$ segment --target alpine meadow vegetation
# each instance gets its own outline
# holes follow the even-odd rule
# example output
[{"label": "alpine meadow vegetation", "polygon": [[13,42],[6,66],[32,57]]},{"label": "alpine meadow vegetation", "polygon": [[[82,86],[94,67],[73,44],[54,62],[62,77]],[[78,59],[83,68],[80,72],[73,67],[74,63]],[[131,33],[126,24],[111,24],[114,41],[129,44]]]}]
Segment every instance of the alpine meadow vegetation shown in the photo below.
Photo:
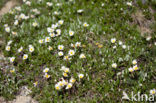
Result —
[{"label": "alpine meadow vegetation", "polygon": [[[23,0],[23,4],[12,9],[0,19],[0,38],[5,42],[0,47],[1,51],[6,59],[2,61],[7,61],[6,65],[0,65],[0,96],[4,97],[8,100],[12,100],[18,93],[20,87],[27,85],[31,96],[41,103],[69,103],[113,103],[130,102],[126,100],[122,100],[123,92],[124,90],[129,95],[132,91],[135,93],[139,92],[143,94],[149,94],[156,95],[156,30],[156,26],[155,22],[156,16],[155,10],[156,4],[155,0],[150,0],[143,3],[142,0],[135,1],[129,0]],[[143,21],[150,21],[153,23],[149,27],[150,31],[143,34],[138,29],[142,22],[135,22],[133,15],[138,11],[142,12],[143,17]]]}]

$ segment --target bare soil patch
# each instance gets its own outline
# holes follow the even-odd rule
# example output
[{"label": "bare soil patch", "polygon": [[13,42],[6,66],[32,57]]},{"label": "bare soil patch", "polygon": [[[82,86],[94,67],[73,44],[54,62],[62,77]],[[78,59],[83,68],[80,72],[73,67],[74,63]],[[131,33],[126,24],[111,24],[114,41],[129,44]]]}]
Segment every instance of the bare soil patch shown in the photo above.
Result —
[{"label": "bare soil patch", "polygon": [[[145,18],[145,17],[142,11],[141,10],[137,10],[139,11],[136,11],[136,13],[132,14],[133,22],[132,24],[136,24],[139,26],[137,26],[139,30],[140,31],[142,36],[144,36],[144,34],[148,34],[148,35],[152,33],[153,31],[151,28],[151,26],[154,22],[154,18],[152,15],[152,19],[149,20]],[[154,14],[155,12],[151,7],[150,9],[149,7],[151,14]]]},{"label": "bare soil patch", "polygon": [[4,5],[5,6],[1,8],[0,12],[0,16],[4,15],[5,13],[9,12],[10,9],[19,4],[16,0],[11,0],[9,1]]}]

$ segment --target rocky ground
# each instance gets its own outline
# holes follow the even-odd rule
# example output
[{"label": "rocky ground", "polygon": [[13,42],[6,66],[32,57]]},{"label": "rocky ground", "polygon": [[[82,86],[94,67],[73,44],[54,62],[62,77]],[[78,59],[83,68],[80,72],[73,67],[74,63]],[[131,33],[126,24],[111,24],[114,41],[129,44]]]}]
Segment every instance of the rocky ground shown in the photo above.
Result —
[{"label": "rocky ground", "polygon": [[18,2],[14,0],[11,0],[9,1],[4,5],[0,11],[0,16],[4,15],[6,13],[12,8],[17,5],[19,5],[19,3]]}]

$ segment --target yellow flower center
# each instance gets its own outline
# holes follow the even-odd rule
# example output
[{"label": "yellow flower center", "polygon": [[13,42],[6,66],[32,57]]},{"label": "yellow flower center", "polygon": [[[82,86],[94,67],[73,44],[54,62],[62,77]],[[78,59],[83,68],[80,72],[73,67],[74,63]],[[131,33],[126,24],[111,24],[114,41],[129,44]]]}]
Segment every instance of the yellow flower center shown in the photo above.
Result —
[{"label": "yellow flower center", "polygon": [[47,78],[49,78],[49,75],[44,76]]},{"label": "yellow flower center", "polygon": [[60,86],[63,86],[63,83],[61,81]]},{"label": "yellow flower center", "polygon": [[76,82],[75,81],[75,79],[72,79],[72,83]]},{"label": "yellow flower center", "polygon": [[153,89],[152,94],[155,94],[156,93]]},{"label": "yellow flower center", "polygon": [[88,24],[84,24],[85,28],[87,25]]},{"label": "yellow flower center", "polygon": [[70,71],[67,69],[64,71],[67,73]]},{"label": "yellow flower center", "polygon": [[82,74],[81,76],[80,74],[80,78],[83,78]]},{"label": "yellow flower center", "polygon": [[24,59],[28,58],[26,57],[28,56],[24,56]]},{"label": "yellow flower center", "polygon": [[115,43],[115,40],[112,40],[112,43]]},{"label": "yellow flower center", "polygon": [[39,83],[37,82],[33,83],[36,85]]},{"label": "yellow flower center", "polygon": [[68,76],[67,73],[62,74],[66,77]]},{"label": "yellow flower center", "polygon": [[73,86],[69,85],[68,84],[68,88],[71,88]]},{"label": "yellow flower center", "polygon": [[65,56],[65,59],[68,59],[68,56]]},{"label": "yellow flower center", "polygon": [[134,66],[134,70],[138,70],[138,69],[137,65],[135,68]]},{"label": "yellow flower center", "polygon": [[15,72],[15,70],[10,70],[11,73]]},{"label": "yellow flower center", "polygon": [[60,89],[59,86],[56,86],[56,90],[59,90]]}]

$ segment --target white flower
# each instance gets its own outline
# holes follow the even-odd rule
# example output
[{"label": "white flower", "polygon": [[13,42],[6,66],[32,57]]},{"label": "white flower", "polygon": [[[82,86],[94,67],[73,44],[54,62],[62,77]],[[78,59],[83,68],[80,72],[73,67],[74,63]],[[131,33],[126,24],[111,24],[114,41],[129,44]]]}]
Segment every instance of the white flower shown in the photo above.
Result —
[{"label": "white flower", "polygon": [[65,73],[69,73],[70,72],[69,68],[68,68],[64,66],[62,66],[60,70],[64,71]]},{"label": "white flower", "polygon": [[134,70],[139,70],[138,66],[136,65],[134,66],[133,67]]},{"label": "white flower", "polygon": [[156,93],[156,89],[152,89],[151,91],[150,89],[150,94],[155,95]]},{"label": "white flower", "polygon": [[112,38],[111,41],[111,43],[115,43],[116,42],[116,38]]},{"label": "white flower", "polygon": [[7,45],[9,45],[13,42],[12,41],[13,40],[8,41]]},{"label": "white flower", "polygon": [[68,56],[64,56],[64,60],[70,60],[72,59]]},{"label": "white flower", "polygon": [[26,19],[25,13],[24,15],[23,13],[19,15],[19,18],[22,19]]},{"label": "white flower", "polygon": [[10,57],[10,62],[13,63],[15,59],[15,57]]},{"label": "white flower", "polygon": [[63,20],[59,20],[58,22],[61,26],[64,22]]},{"label": "white flower", "polygon": [[71,43],[71,47],[74,47],[75,49],[75,45]]},{"label": "white flower", "polygon": [[68,77],[68,74],[64,72],[63,75],[64,77]]},{"label": "white flower", "polygon": [[126,49],[126,45],[122,45],[122,48],[125,49]]},{"label": "white flower", "polygon": [[21,11],[21,7],[19,6],[14,8],[18,11]]},{"label": "white flower", "polygon": [[44,77],[48,79],[50,76],[50,74],[49,76],[46,72],[44,76]]},{"label": "white flower", "polygon": [[149,35],[146,39],[147,41],[151,40],[152,37],[150,36]]},{"label": "white flower", "polygon": [[61,4],[59,3],[57,3],[56,6],[61,6]]},{"label": "white flower", "polygon": [[24,60],[28,58],[28,55],[26,54],[24,54],[23,57]]},{"label": "white flower", "polygon": [[135,61],[134,59],[132,62],[133,65],[136,65],[137,63],[136,59]]},{"label": "white flower", "polygon": [[49,45],[48,50],[52,51],[50,50],[52,50],[54,49],[50,46]]},{"label": "white flower", "polygon": [[76,47],[80,47],[81,46],[81,42],[76,42],[75,45]]},{"label": "white flower", "polygon": [[55,88],[56,90],[60,90],[62,88],[57,84],[55,84]]},{"label": "white flower", "polygon": [[57,83],[60,87],[63,87],[64,86],[64,82],[60,81]]},{"label": "white flower", "polygon": [[70,72],[69,68],[65,68],[64,71],[65,73],[69,73]]},{"label": "white flower", "polygon": [[12,34],[16,36],[17,36],[17,32],[12,31]]},{"label": "white flower", "polygon": [[66,87],[66,89],[70,89],[72,87],[72,83],[68,83]]},{"label": "white flower", "polygon": [[102,8],[105,4],[103,3],[101,4]]},{"label": "white flower", "polygon": [[88,27],[90,25],[85,22],[83,25],[84,27]]},{"label": "white flower", "polygon": [[57,36],[59,36],[61,34],[61,30],[59,29],[57,29],[56,32],[57,32]]},{"label": "white flower", "polygon": [[15,19],[14,25],[18,25],[19,24],[17,19],[16,21]]},{"label": "white flower", "polygon": [[25,18],[25,20],[29,19],[29,16],[25,16],[24,20]]},{"label": "white flower", "polygon": [[132,6],[132,2],[128,2],[126,3],[128,6]]},{"label": "white flower", "polygon": [[39,26],[38,25],[38,23],[37,22],[33,22],[32,26],[33,25],[35,27]]},{"label": "white flower", "polygon": [[34,47],[31,45],[29,45],[29,52],[33,52],[34,51]]},{"label": "white flower", "polygon": [[50,27],[49,28],[48,26],[47,31],[50,33],[54,32],[54,29]]},{"label": "white flower", "polygon": [[69,36],[73,36],[74,35],[74,31],[69,31]]},{"label": "white flower", "polygon": [[61,51],[59,52],[58,53],[59,56],[63,56],[65,54]]},{"label": "white flower", "polygon": [[85,58],[87,57],[83,54],[80,54],[80,58]]},{"label": "white flower", "polygon": [[26,1],[25,4],[29,6],[31,5],[31,2],[30,1]]},{"label": "white flower", "polygon": [[41,45],[44,41],[44,39],[40,39],[39,42]]},{"label": "white flower", "polygon": [[46,68],[42,71],[45,73],[47,73],[49,70],[49,68]]},{"label": "white flower", "polygon": [[4,27],[8,27],[8,24],[4,24]]},{"label": "white flower", "polygon": [[74,50],[69,50],[68,54],[70,55],[68,56],[72,56],[76,53],[75,52]]},{"label": "white flower", "polygon": [[35,15],[31,14],[30,16],[31,18],[35,18]]},{"label": "white flower", "polygon": [[113,46],[113,49],[116,49],[116,46]]},{"label": "white flower", "polygon": [[134,70],[134,69],[130,67],[128,70],[130,71],[128,72],[133,72]]},{"label": "white flower", "polygon": [[62,66],[60,70],[63,70],[64,71],[66,67],[64,66]]},{"label": "white flower", "polygon": [[45,42],[50,42],[51,41],[50,37],[46,37],[45,40]]},{"label": "white flower", "polygon": [[23,49],[23,47],[20,47],[18,50],[19,54]]},{"label": "white flower", "polygon": [[122,41],[119,41],[119,45],[122,45],[123,44]]},{"label": "white flower", "polygon": [[64,46],[62,45],[58,45],[58,49],[61,50],[65,49],[64,48]]},{"label": "white flower", "polygon": [[82,9],[77,10],[78,13],[81,13],[85,10]]},{"label": "white flower", "polygon": [[7,27],[6,26],[5,31],[9,33],[10,31],[10,27]]},{"label": "white flower", "polygon": [[55,15],[59,15],[59,14],[56,10],[54,13]]},{"label": "white flower", "polygon": [[40,14],[40,11],[37,9],[32,9],[32,13],[33,12],[37,14]]},{"label": "white flower", "polygon": [[117,68],[117,64],[115,63],[113,63],[112,66],[113,68]]},{"label": "white flower", "polygon": [[53,4],[54,3],[48,2],[47,1],[47,6],[51,7]]},{"label": "white flower", "polygon": [[54,32],[49,34],[51,38],[52,37],[55,37],[55,33]]},{"label": "white flower", "polygon": [[84,76],[84,74],[79,74],[78,76],[81,80]]},{"label": "white flower", "polygon": [[11,48],[8,44],[5,49],[6,51],[10,51],[10,47]]},{"label": "white flower", "polygon": [[52,24],[51,28],[56,29],[58,25],[57,26],[57,22],[56,24]]},{"label": "white flower", "polygon": [[63,85],[64,86],[68,84],[68,81],[67,81],[63,79],[62,81]]},{"label": "white flower", "polygon": [[75,83],[76,79],[73,78],[73,76],[70,80],[70,83]]}]

